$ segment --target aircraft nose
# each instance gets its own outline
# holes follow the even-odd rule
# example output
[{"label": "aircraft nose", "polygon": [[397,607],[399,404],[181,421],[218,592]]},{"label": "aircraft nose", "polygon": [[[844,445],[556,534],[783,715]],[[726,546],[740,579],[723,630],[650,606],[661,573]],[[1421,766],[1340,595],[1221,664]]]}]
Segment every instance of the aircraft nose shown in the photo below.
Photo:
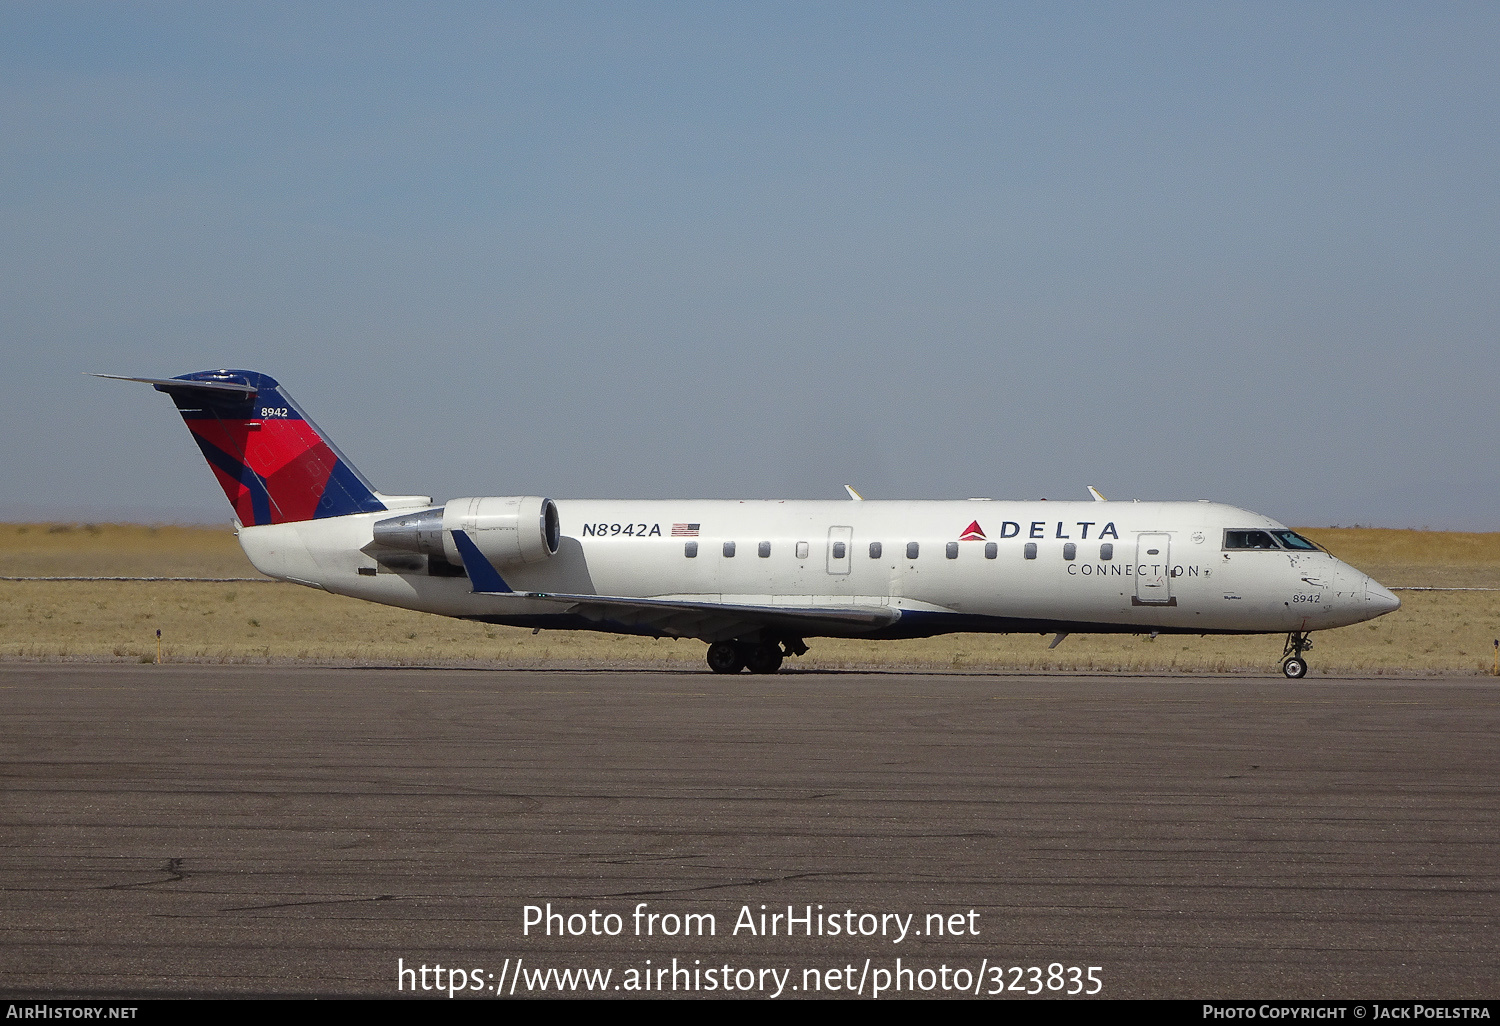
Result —
[{"label": "aircraft nose", "polygon": [[1401,605],[1400,599],[1389,590],[1371,578],[1366,577],[1366,602],[1371,608],[1373,615],[1381,615],[1397,610]]}]

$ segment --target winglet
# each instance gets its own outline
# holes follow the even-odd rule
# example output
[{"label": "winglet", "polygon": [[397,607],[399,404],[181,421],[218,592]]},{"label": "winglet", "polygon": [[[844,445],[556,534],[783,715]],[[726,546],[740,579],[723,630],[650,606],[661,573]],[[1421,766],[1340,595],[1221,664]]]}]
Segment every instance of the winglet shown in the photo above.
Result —
[{"label": "winglet", "polygon": [[851,500],[858,501],[863,501],[863,496],[847,483],[843,485]]},{"label": "winglet", "polygon": [[1095,502],[1103,502],[1108,500],[1096,489],[1091,485],[1086,487],[1093,498]]},{"label": "winglet", "polygon": [[472,584],[474,593],[497,593],[508,594],[513,592],[493,566],[463,530],[454,529],[451,533],[463,560],[464,568]]}]

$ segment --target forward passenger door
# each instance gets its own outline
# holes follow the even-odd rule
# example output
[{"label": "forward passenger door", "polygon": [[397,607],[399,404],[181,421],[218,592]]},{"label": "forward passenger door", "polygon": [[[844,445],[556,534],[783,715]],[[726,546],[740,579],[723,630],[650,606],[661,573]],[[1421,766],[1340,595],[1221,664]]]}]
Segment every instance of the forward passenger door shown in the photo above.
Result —
[{"label": "forward passenger door", "polygon": [[1136,560],[1136,593],[1134,605],[1168,605],[1175,604],[1171,595],[1170,533],[1143,533],[1138,536]]}]

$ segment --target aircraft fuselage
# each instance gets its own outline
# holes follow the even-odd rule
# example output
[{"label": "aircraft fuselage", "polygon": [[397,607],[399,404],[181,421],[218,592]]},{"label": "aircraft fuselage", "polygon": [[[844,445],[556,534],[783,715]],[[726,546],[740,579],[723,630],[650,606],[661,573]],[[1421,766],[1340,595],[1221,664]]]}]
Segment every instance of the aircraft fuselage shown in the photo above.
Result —
[{"label": "aircraft fuselage", "polygon": [[391,512],[241,528],[240,541],[254,564],[265,573],[349,596],[450,616],[527,626],[703,636],[682,628],[558,611],[556,604],[519,596],[536,593],[668,599],[738,606],[889,608],[900,616],[884,625],[823,625],[800,632],[807,636],[919,637],[956,631],[1239,633],[1307,632],[1362,622],[1399,606],[1395,596],[1363,573],[1318,549],[1228,547],[1226,532],[1284,533],[1287,528],[1263,516],[1211,502],[628,500],[557,500],[561,536],[554,556],[500,570],[513,595],[476,594],[467,576],[441,576],[441,560],[381,557],[371,529]]},{"label": "aircraft fuselage", "polygon": [[434,505],[429,497],[377,492],[274,379],[258,371],[219,369],[166,378],[132,377],[169,395],[235,511],[242,546],[254,565],[269,576],[375,602],[490,623],[703,639],[715,672],[776,672],[785,656],[804,654],[806,637],[918,638],[952,632],[1050,632],[1287,633],[1283,673],[1301,677],[1309,632],[1357,623],[1396,609],[1400,601],[1381,585],[1276,522],[1241,509],[1208,502],[1104,502],[1028,501],[864,501],[851,491],[851,501],[567,500],[515,495],[472,496]]}]

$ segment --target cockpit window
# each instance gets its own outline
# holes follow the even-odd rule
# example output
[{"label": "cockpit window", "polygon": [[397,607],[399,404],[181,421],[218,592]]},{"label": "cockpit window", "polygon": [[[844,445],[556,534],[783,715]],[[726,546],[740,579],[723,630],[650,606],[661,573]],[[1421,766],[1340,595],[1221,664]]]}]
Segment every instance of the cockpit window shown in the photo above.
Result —
[{"label": "cockpit window", "polygon": [[1224,536],[1224,549],[1229,550],[1258,549],[1275,549],[1279,547],[1268,531],[1258,530],[1226,530]]},{"label": "cockpit window", "polygon": [[1287,549],[1317,551],[1317,545],[1292,531],[1286,530],[1269,532]]}]

